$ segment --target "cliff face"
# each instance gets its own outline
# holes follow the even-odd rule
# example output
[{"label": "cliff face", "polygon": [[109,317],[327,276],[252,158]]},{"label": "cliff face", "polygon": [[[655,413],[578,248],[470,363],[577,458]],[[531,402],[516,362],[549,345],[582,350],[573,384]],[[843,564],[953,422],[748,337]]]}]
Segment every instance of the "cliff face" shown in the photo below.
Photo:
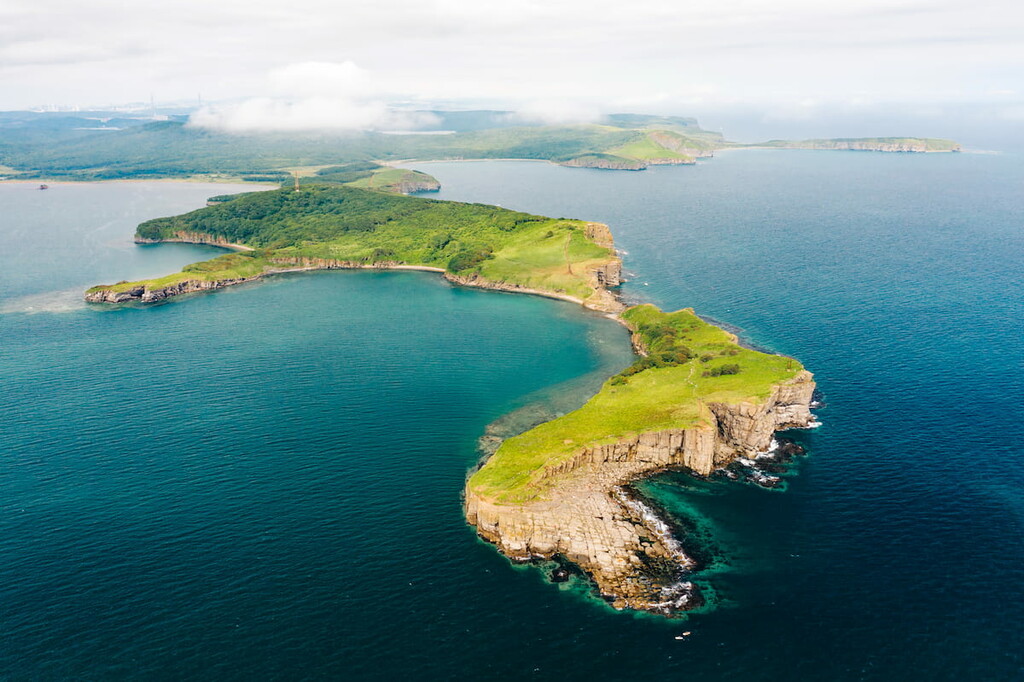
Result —
[{"label": "cliff face", "polygon": [[560,162],[560,165],[571,167],[579,167],[612,170],[628,170],[635,171],[647,169],[647,164],[644,162],[618,157],[588,155]]},{"label": "cliff face", "polygon": [[419,192],[433,192],[440,191],[442,185],[435,179],[431,178],[428,180],[412,180],[397,182],[387,188],[391,190],[403,194],[409,194]]},{"label": "cliff face", "polygon": [[564,166],[591,168],[610,170],[626,170],[635,171],[644,170],[653,165],[692,165],[696,163],[694,158],[684,158],[669,156],[658,158],[646,158],[642,160],[629,159],[621,157],[599,156],[584,156],[559,163]]},{"label": "cliff face", "polygon": [[686,580],[687,571],[695,565],[656,514],[628,492],[627,484],[670,467],[681,467],[705,475],[739,457],[749,457],[769,448],[774,432],[783,428],[807,426],[813,419],[809,409],[815,385],[811,373],[803,371],[789,381],[775,386],[770,396],[762,403],[710,404],[710,421],[692,428],[646,433],[614,443],[584,447],[572,458],[543,472],[542,477],[553,484],[542,499],[520,504],[502,504],[481,497],[467,487],[465,498],[465,516],[483,538],[495,544],[504,555],[517,560],[565,556],[591,576],[603,596],[616,607],[668,613],[695,607],[700,601],[695,587]]},{"label": "cliff face", "polygon": [[209,245],[244,251],[252,251],[252,248],[243,245],[232,243],[223,238],[205,233],[191,232],[182,230],[175,233],[173,237],[157,239],[151,239],[143,237],[137,235],[134,239],[135,244],[154,244],[167,242],[176,243],[188,243]]}]

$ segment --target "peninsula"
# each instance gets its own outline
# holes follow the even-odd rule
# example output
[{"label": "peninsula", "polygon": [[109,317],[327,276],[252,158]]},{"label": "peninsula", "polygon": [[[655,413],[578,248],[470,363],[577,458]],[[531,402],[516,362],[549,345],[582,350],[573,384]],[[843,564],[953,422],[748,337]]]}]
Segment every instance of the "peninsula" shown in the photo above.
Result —
[{"label": "peninsula", "polygon": [[[694,608],[702,601],[689,576],[697,568],[669,527],[629,486],[633,482],[666,469],[679,468],[704,476],[737,460],[769,452],[775,430],[809,425],[813,378],[796,360],[743,348],[732,335],[700,319],[691,309],[665,313],[648,304],[626,309],[612,291],[620,282],[621,265],[606,225],[538,216],[490,206],[416,198],[344,184],[318,184],[217,198],[207,207],[184,215],[148,221],[137,228],[136,242],[186,241],[228,247],[236,252],[186,267],[180,272],[155,279],[94,286],[84,296],[91,303],[155,302],[178,295],[236,285],[277,273],[324,269],[357,268],[424,269],[436,271],[455,284],[560,298],[606,314],[630,328],[638,358],[632,366],[608,380],[597,394],[577,410],[508,439],[466,482],[465,515],[481,536],[513,560],[556,559],[572,562],[588,575],[602,596],[616,607],[670,613]],[[367,185],[350,175],[374,171],[333,168],[319,175]]]}]

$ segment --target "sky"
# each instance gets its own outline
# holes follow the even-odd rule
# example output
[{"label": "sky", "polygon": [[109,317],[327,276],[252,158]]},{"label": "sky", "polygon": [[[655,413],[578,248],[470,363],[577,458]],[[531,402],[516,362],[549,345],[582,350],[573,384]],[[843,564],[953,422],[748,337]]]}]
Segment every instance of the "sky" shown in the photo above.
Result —
[{"label": "sky", "polygon": [[166,0],[156,3],[109,0],[0,0],[0,111],[50,104],[90,106],[144,101],[205,103],[200,124],[231,129],[327,127],[414,127],[423,121],[394,113],[392,105],[502,108],[518,111],[526,119],[548,121],[589,120],[614,111],[685,114],[755,112],[763,121],[804,122],[826,115],[871,116],[887,107],[933,117],[956,107],[982,107],[987,115],[1024,122],[1024,5],[1017,0],[612,0],[390,0],[385,3],[345,0]]}]

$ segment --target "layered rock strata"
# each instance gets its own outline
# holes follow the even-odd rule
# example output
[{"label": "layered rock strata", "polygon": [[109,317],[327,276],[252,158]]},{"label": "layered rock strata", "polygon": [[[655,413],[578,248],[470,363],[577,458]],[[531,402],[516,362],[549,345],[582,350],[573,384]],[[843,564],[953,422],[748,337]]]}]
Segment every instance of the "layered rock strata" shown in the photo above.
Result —
[{"label": "layered rock strata", "polygon": [[191,232],[182,230],[175,233],[175,237],[155,239],[143,237],[137,235],[134,239],[134,243],[139,244],[180,243],[186,243],[216,246],[241,251],[254,251],[251,247],[240,244],[230,242],[223,238],[205,233]]},{"label": "layered rock strata", "polygon": [[802,371],[791,380],[775,385],[769,397],[760,403],[709,403],[705,421],[691,428],[644,433],[609,444],[584,446],[571,458],[543,471],[540,480],[549,482],[540,498],[521,504],[505,504],[482,497],[467,485],[464,512],[481,537],[495,544],[502,553],[515,560],[564,557],[576,564],[592,578],[601,594],[616,607],[668,613],[695,607],[699,602],[698,590],[686,579],[695,562],[684,553],[663,522],[639,500],[626,493],[628,484],[666,469],[682,468],[704,476],[740,457],[752,457],[769,449],[776,430],[807,426],[814,420],[809,410],[815,385],[811,373]]}]

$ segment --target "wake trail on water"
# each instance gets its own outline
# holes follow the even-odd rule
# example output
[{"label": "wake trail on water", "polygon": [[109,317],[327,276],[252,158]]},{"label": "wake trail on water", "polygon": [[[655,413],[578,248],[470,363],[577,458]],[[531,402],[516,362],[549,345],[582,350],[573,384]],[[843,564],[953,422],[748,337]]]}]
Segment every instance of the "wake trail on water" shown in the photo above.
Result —
[{"label": "wake trail on water", "polygon": [[84,309],[86,305],[82,298],[82,286],[71,289],[30,294],[0,302],[0,314],[66,313]]}]

